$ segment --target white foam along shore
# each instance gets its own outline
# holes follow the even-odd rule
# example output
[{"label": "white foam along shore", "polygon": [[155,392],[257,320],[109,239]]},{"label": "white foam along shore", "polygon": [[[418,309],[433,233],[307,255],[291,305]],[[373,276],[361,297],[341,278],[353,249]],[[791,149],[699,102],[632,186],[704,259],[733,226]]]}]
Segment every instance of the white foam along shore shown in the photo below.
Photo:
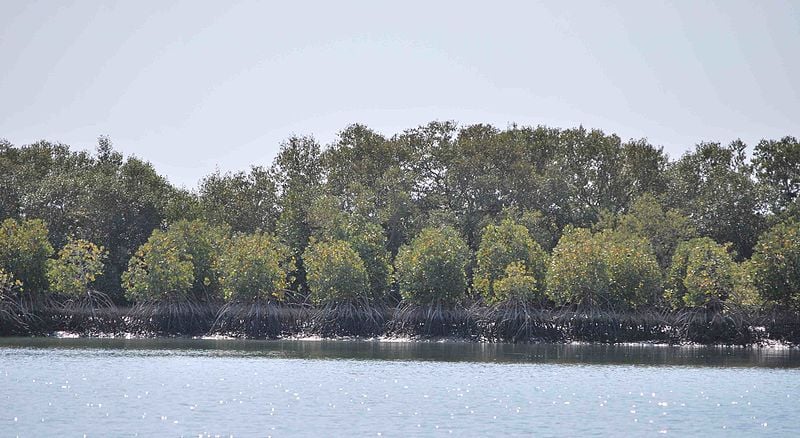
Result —
[{"label": "white foam along shore", "polygon": [[[326,337],[310,334],[300,334],[271,339],[277,341],[287,341],[324,342],[336,341],[375,343],[447,343],[470,344],[500,344],[509,342],[500,342],[483,339],[472,339],[456,337],[389,336],[365,337],[348,336]],[[525,344],[578,345],[602,345],[632,347],[685,348],[748,348],[771,349],[791,349],[800,348],[800,345],[767,339],[760,342],[744,345],[730,344],[705,344],[693,342],[685,342],[673,344],[658,342],[629,342],[611,343],[580,341],[557,342],[549,341],[534,341],[520,343]],[[93,334],[89,335],[64,331],[57,331],[46,337],[61,339],[171,339],[175,338],[222,341],[229,341],[256,340],[251,338],[219,334],[199,336],[160,336],[129,333],[115,334]]]}]

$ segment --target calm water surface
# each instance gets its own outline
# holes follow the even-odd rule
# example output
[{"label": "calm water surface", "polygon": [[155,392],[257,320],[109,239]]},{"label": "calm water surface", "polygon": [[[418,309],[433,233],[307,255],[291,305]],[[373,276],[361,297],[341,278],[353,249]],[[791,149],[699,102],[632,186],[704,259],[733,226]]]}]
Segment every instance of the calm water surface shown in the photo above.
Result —
[{"label": "calm water surface", "polygon": [[506,345],[502,344],[308,341],[20,339],[0,339],[0,436],[350,436],[486,436],[490,435],[585,436],[627,435],[800,436],[800,354],[797,350],[642,346],[556,345]]}]

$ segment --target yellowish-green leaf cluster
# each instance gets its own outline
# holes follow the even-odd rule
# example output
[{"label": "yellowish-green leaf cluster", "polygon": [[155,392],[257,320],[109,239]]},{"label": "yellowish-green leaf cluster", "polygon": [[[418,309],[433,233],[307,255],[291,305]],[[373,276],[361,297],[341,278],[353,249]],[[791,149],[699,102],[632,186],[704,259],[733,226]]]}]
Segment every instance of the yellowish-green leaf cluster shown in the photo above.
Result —
[{"label": "yellowish-green leaf cluster", "polygon": [[[484,299],[490,303],[502,301],[501,295],[510,298],[526,300],[533,300],[543,288],[539,287],[544,281],[547,255],[538,244],[532,239],[527,228],[514,222],[511,218],[503,220],[499,225],[488,225],[484,228],[477,254],[477,268],[473,284],[474,288],[483,295]],[[512,270],[515,274],[530,278],[534,281],[526,294],[510,296],[506,294],[499,294],[496,290],[496,283],[505,277],[508,267],[515,263],[519,265]],[[521,273],[517,272],[520,267],[525,271]]]},{"label": "yellowish-green leaf cluster", "polygon": [[304,259],[307,271],[307,278],[312,300],[316,303],[332,303],[352,301],[367,298],[369,288],[367,271],[364,263],[358,254],[347,241],[340,240],[312,242],[304,253]]},{"label": "yellowish-green leaf cluster", "polygon": [[595,236],[601,241],[604,262],[609,281],[610,293],[613,301],[621,300],[624,307],[632,308],[657,303],[662,293],[663,281],[662,272],[656,258],[649,241],[643,237],[617,232],[606,231]]},{"label": "yellowish-green leaf cluster", "polygon": [[128,270],[124,273],[122,278],[127,297],[133,301],[186,299],[190,297],[202,299],[212,299],[217,297],[219,292],[218,275],[216,271],[217,261],[228,240],[228,228],[211,226],[201,221],[178,221],[166,230],[155,230],[146,243],[141,246],[130,260]]},{"label": "yellowish-green leaf cluster", "polygon": [[765,299],[776,301],[788,306],[800,307],[800,221],[795,220],[777,224],[759,237],[752,260],[752,272],[755,285]]},{"label": "yellowish-green leaf cluster", "polygon": [[47,260],[47,275],[51,291],[61,294],[76,297],[86,294],[90,286],[103,271],[104,263],[107,253],[104,248],[88,241],[79,239],[75,240],[70,239],[64,247],[59,251],[56,259]]},{"label": "yellowish-green leaf cluster", "polygon": [[661,290],[661,275],[659,267],[648,243],[645,239],[634,236],[626,236],[611,232],[592,234],[588,229],[567,227],[553,252],[547,275],[547,294],[557,305],[573,304],[616,309],[634,307],[654,302]]},{"label": "yellowish-green leaf cluster", "polygon": [[227,301],[283,300],[287,284],[287,266],[282,265],[288,258],[289,250],[272,236],[261,233],[236,235],[223,253],[218,262],[222,291]]},{"label": "yellowish-green leaf cluster", "polygon": [[728,302],[733,304],[742,309],[757,310],[764,304],[764,300],[761,296],[755,284],[754,273],[754,268],[752,260],[747,260],[741,263],[738,263],[734,272],[734,286],[728,298]]},{"label": "yellowish-green leaf cluster", "polygon": [[318,240],[342,240],[348,242],[359,255],[363,261],[368,274],[371,296],[376,299],[383,298],[388,290],[392,273],[390,254],[387,250],[387,241],[384,230],[381,226],[358,214],[348,214],[340,210],[337,200],[333,196],[321,195],[313,204],[309,212],[310,220],[315,230],[314,237]]},{"label": "yellowish-green leaf cluster", "polygon": [[529,302],[538,295],[538,283],[536,279],[530,272],[523,262],[516,261],[511,263],[506,267],[503,277],[496,281],[493,288],[495,302]]},{"label": "yellowish-green leaf cluster", "polygon": [[737,267],[731,256],[728,245],[719,245],[708,237],[692,239],[681,243],[677,248],[674,255],[668,281],[669,286],[664,295],[674,308],[687,307],[698,307],[712,305],[717,305],[726,300],[733,289]]},{"label": "yellowish-green leaf cluster", "polygon": [[20,287],[22,283],[18,280],[15,280],[11,274],[6,272],[0,267],[0,296],[10,296],[12,291]]},{"label": "yellowish-green leaf cluster", "polygon": [[[648,193],[641,196],[634,201],[628,213],[614,217],[616,223],[613,228],[618,232],[625,234],[634,234],[647,238],[650,242],[657,260],[664,273],[668,270],[675,250],[679,243],[694,237],[698,234],[687,218],[675,210],[665,210],[655,196]],[[608,227],[608,224],[603,224],[601,219],[600,228]]]},{"label": "yellowish-green leaf cluster", "polygon": [[44,221],[37,219],[17,221],[13,219],[7,219],[0,223],[0,268],[20,283],[20,288],[25,290],[40,291],[44,290],[47,284],[46,273],[46,261],[53,254],[53,249],[48,240],[48,231]]},{"label": "yellowish-green leaf cluster", "polygon": [[445,303],[455,303],[465,296],[467,286],[466,281],[465,269],[469,259],[469,251],[465,243],[456,230],[450,227],[445,226],[437,228],[425,228],[409,244],[402,247],[396,259],[396,274],[401,294],[404,300],[420,304]]},{"label": "yellowish-green leaf cluster", "polygon": [[194,280],[194,268],[191,255],[185,252],[173,236],[157,229],[144,245],[140,247],[129,262],[128,270],[122,276],[123,286],[126,290],[126,297],[134,302],[152,300],[169,300],[184,299],[189,296]]}]

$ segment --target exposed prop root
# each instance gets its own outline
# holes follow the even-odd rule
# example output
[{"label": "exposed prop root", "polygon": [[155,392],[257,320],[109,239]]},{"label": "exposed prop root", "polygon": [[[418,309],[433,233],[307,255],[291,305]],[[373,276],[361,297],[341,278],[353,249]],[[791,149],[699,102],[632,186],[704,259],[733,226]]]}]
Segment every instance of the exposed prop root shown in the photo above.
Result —
[{"label": "exposed prop root", "polygon": [[209,303],[200,303],[189,301],[156,301],[140,303],[131,308],[125,318],[129,332],[139,334],[173,335],[180,336],[199,336],[207,333],[215,320],[218,307]]},{"label": "exposed prop root", "polygon": [[54,299],[47,300],[44,311],[45,319],[50,321],[47,331],[65,331],[87,335],[112,334],[120,334],[126,331],[124,315],[107,295],[98,291],[88,291],[86,295],[78,298]]},{"label": "exposed prop root", "polygon": [[266,339],[300,335],[373,337],[378,336],[446,337],[503,342],[563,342],[576,341],[609,343],[638,342],[721,344],[750,345],[768,341],[800,345],[800,312],[776,306],[759,309],[741,308],[729,304],[715,309],[698,308],[664,311],[653,309],[618,311],[588,306],[572,306],[552,309],[517,301],[497,304],[491,307],[435,304],[426,305],[404,304],[392,308],[363,301],[329,303],[316,308],[306,304],[285,304],[267,301],[229,303],[222,306],[216,303],[184,301],[161,301],[140,303],[128,309],[120,309],[104,294],[92,291],[83,297],[70,299],[19,295],[0,290],[0,336],[43,335],[57,331],[66,331],[90,336],[128,333],[143,336],[201,336],[209,333],[230,336]]},{"label": "exposed prop root", "polygon": [[518,301],[504,302],[485,309],[475,309],[482,314],[480,321],[480,325],[485,338],[490,340],[516,342],[545,341],[558,342],[564,340],[564,335],[558,328],[549,312],[531,307],[527,303]]},{"label": "exposed prop root", "polygon": [[325,337],[340,336],[354,336],[371,337],[380,335],[385,332],[386,316],[386,311],[367,302],[357,301],[349,301],[336,303],[328,303],[312,311],[309,332]]},{"label": "exposed prop root", "polygon": [[718,310],[710,310],[702,308],[681,309],[670,315],[671,325],[674,331],[673,335],[676,339],[705,344],[748,344],[759,341],[758,335],[755,331],[751,322],[744,314],[729,311],[724,313]]},{"label": "exposed prop root", "polygon": [[304,320],[308,320],[307,311],[304,307],[277,304],[273,301],[257,301],[249,303],[233,302],[221,307],[209,332],[215,334],[261,339],[274,339],[282,336],[298,334],[302,329]]},{"label": "exposed prop root", "polygon": [[433,337],[438,336],[448,336],[475,339],[479,336],[478,323],[478,316],[472,310],[460,305],[445,305],[441,303],[426,305],[409,304],[401,307],[397,310],[389,327],[389,332],[395,335]]},{"label": "exposed prop root", "polygon": [[800,344],[800,313],[789,311],[785,309],[774,306],[757,319],[757,325],[765,328],[763,336],[770,339],[790,343],[795,345]]},{"label": "exposed prop root", "polygon": [[662,313],[643,310],[628,312],[620,312],[579,307],[575,309],[563,309],[555,311],[553,318],[559,331],[566,334],[568,340],[611,343],[622,342],[643,342],[647,341],[670,342],[669,325]]},{"label": "exposed prop root", "polygon": [[19,302],[13,294],[0,289],[0,336],[22,335],[30,333],[35,325],[35,317],[28,309]]}]

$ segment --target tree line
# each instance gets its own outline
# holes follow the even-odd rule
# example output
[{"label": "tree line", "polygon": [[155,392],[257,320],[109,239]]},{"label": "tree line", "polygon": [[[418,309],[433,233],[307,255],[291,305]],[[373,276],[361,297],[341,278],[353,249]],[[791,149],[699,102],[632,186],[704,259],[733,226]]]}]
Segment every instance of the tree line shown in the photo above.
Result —
[{"label": "tree line", "polygon": [[386,137],[362,125],[349,125],[324,149],[313,137],[296,136],[284,141],[271,166],[254,166],[246,171],[210,174],[193,191],[173,186],[146,161],[115,152],[108,138],[100,138],[94,154],[43,141],[20,147],[0,141],[0,289],[14,297],[82,296],[100,291],[118,303],[185,300],[206,301],[263,301],[324,304],[337,302],[437,304],[480,302],[491,305],[513,302],[539,306],[581,306],[619,310],[645,307],[722,309],[729,304],[756,308],[771,305],[798,309],[800,299],[800,144],[795,137],[759,141],[748,159],[744,142],[700,143],[675,160],[643,139],[626,141],[598,130],[516,126],[501,129],[482,124],[461,127],[452,122],[435,122]]}]

